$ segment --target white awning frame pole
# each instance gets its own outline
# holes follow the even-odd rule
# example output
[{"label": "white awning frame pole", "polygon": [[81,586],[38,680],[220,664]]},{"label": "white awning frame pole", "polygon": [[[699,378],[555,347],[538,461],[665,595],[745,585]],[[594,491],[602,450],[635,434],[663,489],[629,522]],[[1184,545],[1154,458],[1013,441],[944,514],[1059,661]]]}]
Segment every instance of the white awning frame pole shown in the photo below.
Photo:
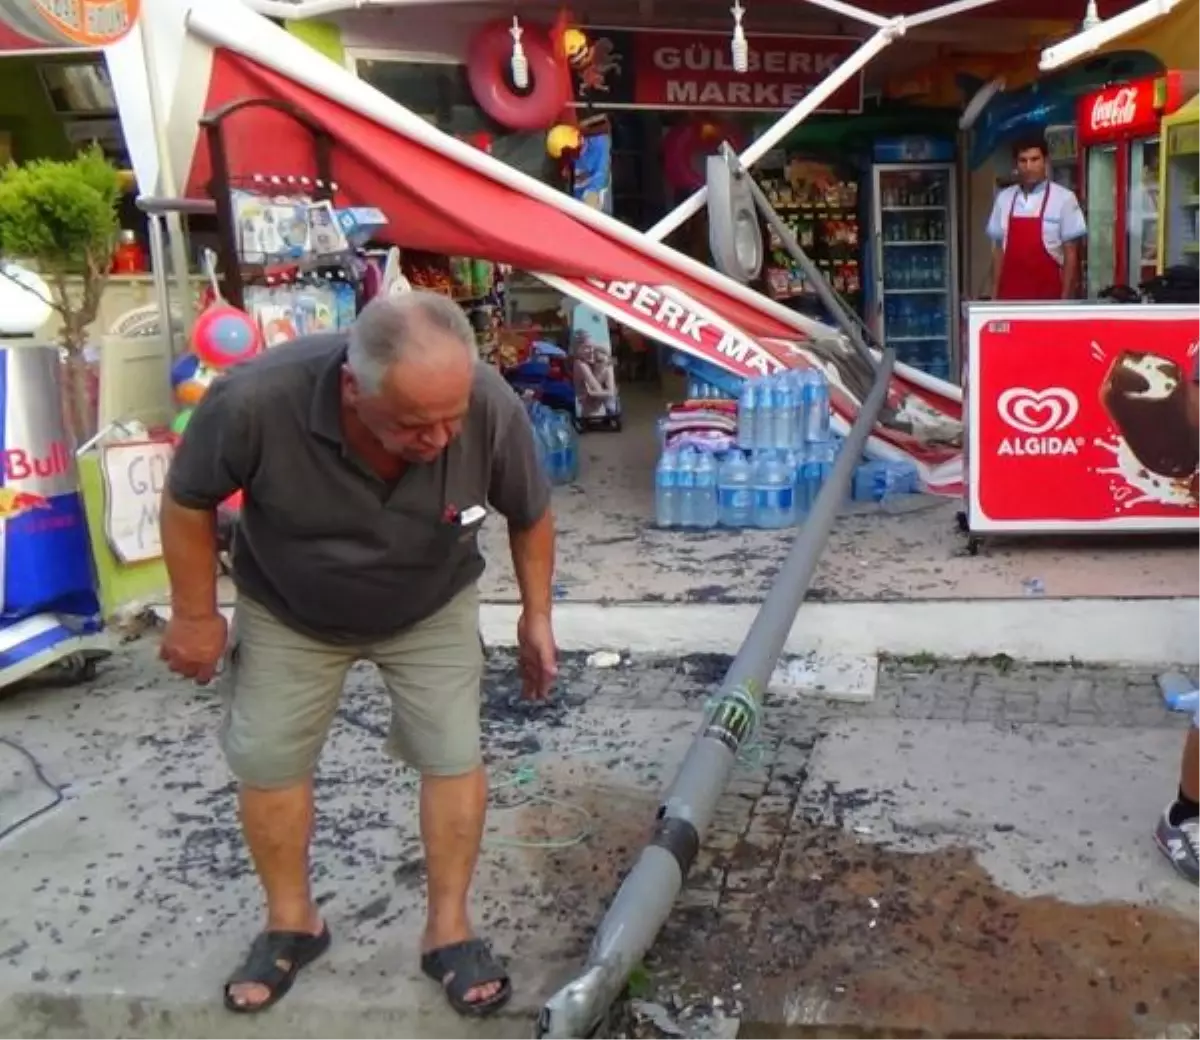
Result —
[{"label": "white awning frame pole", "polygon": [[[740,154],[739,161],[743,167],[750,167],[779,144],[798,126],[875,57],[888,45],[905,34],[908,29],[993,3],[998,0],[956,0],[918,14],[890,18],[846,60],[835,69],[771,127]],[[707,187],[703,186],[647,231],[646,237],[660,242],[702,209],[707,199]],[[869,23],[876,16],[860,10],[855,16]],[[809,0],[826,7],[830,0]],[[838,3],[851,11],[851,5]]]},{"label": "white awning frame pole", "polygon": [[1054,45],[1041,52],[1038,68],[1044,71],[1052,70],[1085,57],[1107,44],[1169,13],[1179,4],[1182,0],[1148,0]]}]

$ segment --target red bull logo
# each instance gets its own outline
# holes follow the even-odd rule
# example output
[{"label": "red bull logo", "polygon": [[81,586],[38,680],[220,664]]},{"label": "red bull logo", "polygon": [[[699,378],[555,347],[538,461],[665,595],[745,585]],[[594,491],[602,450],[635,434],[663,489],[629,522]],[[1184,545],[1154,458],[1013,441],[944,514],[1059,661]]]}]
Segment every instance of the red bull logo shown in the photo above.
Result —
[{"label": "red bull logo", "polygon": [[71,472],[72,460],[70,450],[64,441],[53,441],[50,446],[49,453],[42,455],[34,454],[24,448],[11,448],[3,451],[4,481],[6,485],[18,481],[59,477],[64,476]]}]

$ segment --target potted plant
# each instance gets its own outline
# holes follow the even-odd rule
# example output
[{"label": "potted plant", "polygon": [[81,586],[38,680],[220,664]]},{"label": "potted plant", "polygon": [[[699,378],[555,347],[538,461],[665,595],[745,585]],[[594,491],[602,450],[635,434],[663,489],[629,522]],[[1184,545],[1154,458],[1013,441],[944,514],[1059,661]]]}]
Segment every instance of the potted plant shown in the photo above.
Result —
[{"label": "potted plant", "polygon": [[36,160],[20,165],[10,163],[0,171],[0,258],[33,266],[51,288],[53,298],[46,301],[62,321],[58,339],[64,353],[67,420],[78,443],[90,435],[93,421],[90,403],[88,366],[84,354],[88,326],[95,321],[110,272],[111,261],[120,230],[118,203],[121,191],[120,173],[95,145],[70,160]]}]

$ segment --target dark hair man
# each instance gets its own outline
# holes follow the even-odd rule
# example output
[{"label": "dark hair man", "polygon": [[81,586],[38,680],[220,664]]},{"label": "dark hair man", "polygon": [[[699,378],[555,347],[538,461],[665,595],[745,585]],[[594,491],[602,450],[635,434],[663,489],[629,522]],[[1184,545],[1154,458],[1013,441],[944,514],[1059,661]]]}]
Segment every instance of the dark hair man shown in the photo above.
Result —
[{"label": "dark hair man", "polygon": [[987,233],[993,244],[993,299],[1013,301],[1043,301],[1069,299],[1075,295],[1080,266],[1079,243],[1087,234],[1086,224],[1077,197],[1070,190],[1050,180],[1048,174],[1048,149],[1041,135],[1018,140],[1012,149],[1019,182],[1002,190],[997,195],[987,227]]},{"label": "dark hair man", "polygon": [[266,926],[225,987],[225,1004],[232,1012],[262,1011],[286,994],[299,970],[325,952],[331,939],[311,892],[308,857],[314,818],[313,773],[351,666],[362,658],[377,664],[392,701],[391,751],[421,773],[420,821],[427,873],[427,911],[420,963],[461,1014],[478,1016],[496,1010],[512,993],[507,974],[469,925],[467,902],[484,826],[487,784],[480,753],[480,685],[482,668],[477,581],[485,567],[476,542],[488,503],[505,518],[522,602],[518,639],[526,696],[546,697],[556,671],[551,616],[554,534],[549,491],[523,405],[494,369],[478,362],[472,329],[458,305],[433,293],[414,292],[370,302],[350,331],[303,338],[237,367],[215,382],[196,410],[175,455],[162,508],[162,539],[173,607],[160,652],[172,670],[202,682],[212,679],[226,650],[227,628],[216,598],[216,507],[237,489],[245,493],[231,563],[238,594],[234,634],[222,676],[228,707],[220,742],[239,786],[242,827],[267,900]]}]

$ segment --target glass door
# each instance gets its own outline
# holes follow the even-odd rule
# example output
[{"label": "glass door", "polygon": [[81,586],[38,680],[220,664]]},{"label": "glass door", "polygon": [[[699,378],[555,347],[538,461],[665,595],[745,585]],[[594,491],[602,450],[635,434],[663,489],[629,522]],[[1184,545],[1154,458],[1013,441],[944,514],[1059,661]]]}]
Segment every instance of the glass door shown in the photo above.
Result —
[{"label": "glass door", "polygon": [[951,370],[950,335],[952,316],[954,281],[952,245],[954,241],[952,166],[894,166],[876,167],[876,198],[880,261],[877,276],[883,307],[883,337],[886,344],[895,347],[899,360],[941,379],[949,379]]},{"label": "glass door", "polygon": [[1132,285],[1139,285],[1155,276],[1158,262],[1159,166],[1161,155],[1159,138],[1132,141],[1129,151],[1130,163],[1127,208],[1127,281]]},{"label": "glass door", "polygon": [[1090,148],[1087,157],[1086,182],[1086,221],[1088,229],[1085,274],[1086,295],[1090,299],[1096,299],[1101,291],[1113,285],[1116,279],[1117,161],[1117,145]]}]

